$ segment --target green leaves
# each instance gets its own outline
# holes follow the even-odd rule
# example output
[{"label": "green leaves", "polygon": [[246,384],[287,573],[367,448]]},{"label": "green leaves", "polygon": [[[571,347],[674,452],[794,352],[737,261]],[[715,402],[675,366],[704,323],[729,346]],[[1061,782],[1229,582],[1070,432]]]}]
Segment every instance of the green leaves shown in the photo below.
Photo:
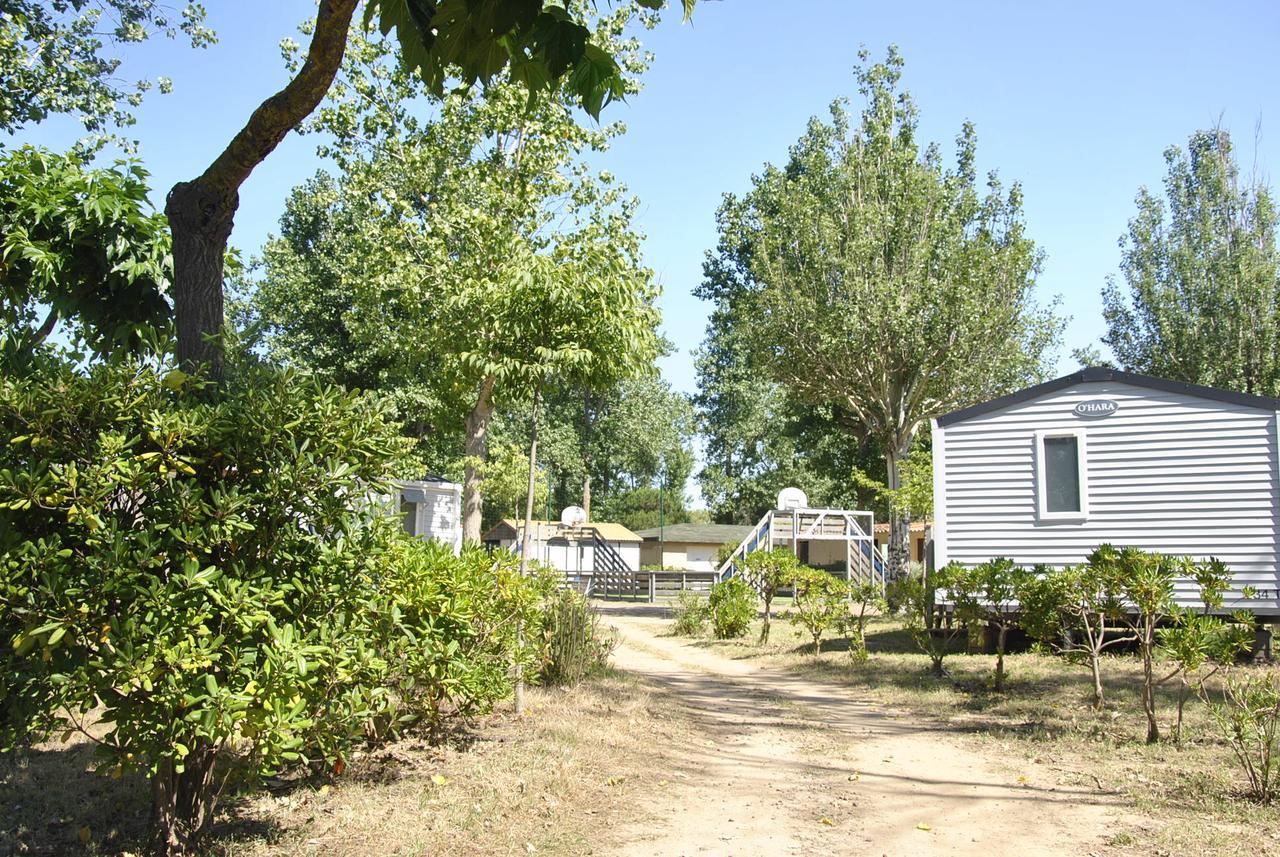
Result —
[{"label": "green leaves", "polygon": [[14,372],[30,361],[61,319],[75,338],[99,356],[140,347],[143,342],[169,326],[171,311],[166,296],[170,274],[169,235],[165,217],[151,210],[145,171],[134,162],[121,162],[107,169],[89,169],[79,154],[61,155],[26,145],[0,155],[0,313],[0,365]]},{"label": "green leaves", "polygon": [[[527,86],[531,96],[562,88],[596,119],[606,104],[625,95],[626,83],[622,69],[611,54],[591,41],[591,32],[577,16],[579,7],[545,4],[540,0],[380,0],[366,4],[365,26],[375,23],[384,37],[395,31],[403,66],[416,72],[432,94],[443,97],[448,79],[455,74],[466,84],[491,84],[501,71],[510,65],[513,79]],[[644,8],[658,10],[662,4],[651,1],[637,3]],[[694,0],[683,0],[686,19],[692,12]]]},{"label": "green leaves", "polygon": [[[0,16],[0,88],[7,94],[0,104],[0,129],[11,133],[56,114],[68,114],[77,118],[88,131],[97,133],[134,124],[133,110],[153,84],[148,79],[126,87],[118,70],[122,59],[107,48],[141,41],[154,35],[175,38],[182,32],[193,47],[204,47],[216,40],[213,32],[204,26],[205,9],[196,1],[169,8],[146,0],[105,0],[99,3],[50,3],[37,0],[6,0],[4,16]],[[108,39],[103,38],[104,25],[114,19],[119,23]],[[167,77],[157,79],[163,93],[171,87]]]},{"label": "green leaves", "polygon": [[1137,211],[1121,241],[1121,269],[1127,291],[1110,279],[1102,293],[1107,330],[1105,338],[1123,369],[1266,396],[1280,396],[1280,258],[1276,246],[1277,211],[1269,189],[1261,181],[1241,178],[1229,134],[1218,128],[1191,134],[1185,152],[1175,147],[1165,151],[1167,169],[1163,197],[1142,188],[1136,196]]}]

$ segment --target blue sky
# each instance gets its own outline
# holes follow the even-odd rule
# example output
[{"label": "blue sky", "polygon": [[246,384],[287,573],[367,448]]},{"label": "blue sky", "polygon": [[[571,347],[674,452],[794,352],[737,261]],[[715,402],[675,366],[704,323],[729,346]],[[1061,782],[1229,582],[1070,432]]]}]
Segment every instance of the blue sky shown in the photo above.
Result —
[{"label": "blue sky", "polygon": [[[702,339],[707,307],[690,295],[700,276],[703,253],[715,245],[714,212],[724,192],[742,192],[765,161],[780,162],[809,119],[840,95],[855,95],[851,69],[863,44],[878,58],[894,43],[907,61],[903,81],[918,101],[923,137],[948,145],[966,118],[977,124],[980,170],[998,169],[1004,180],[1023,182],[1029,233],[1047,254],[1038,290],[1044,301],[1061,295],[1063,312],[1071,316],[1060,369],[1073,369],[1069,348],[1096,341],[1102,330],[1099,290],[1118,264],[1118,244],[1139,187],[1161,182],[1163,148],[1219,121],[1234,134],[1242,164],[1280,169],[1280,5],[1267,2],[900,3],[802,0],[701,0],[691,26],[672,13],[644,40],[657,56],[643,94],[608,109],[607,118],[625,120],[630,130],[599,163],[620,176],[643,201],[638,218],[647,236],[646,260],[662,280],[665,331],[678,348],[663,364],[664,375],[682,391],[695,389],[691,352]],[[309,0],[219,0],[205,4],[221,42],[205,52],[161,42],[134,49],[122,71],[126,78],[167,74],[175,81],[174,95],[149,97],[133,130],[160,201],[164,189],[205,167],[259,102],[286,80],[277,43],[315,8]],[[289,137],[245,185],[232,242],[251,255],[275,227],[288,191],[318,167],[312,139]],[[69,123],[53,122],[25,134],[21,139],[62,148],[76,136]]]}]

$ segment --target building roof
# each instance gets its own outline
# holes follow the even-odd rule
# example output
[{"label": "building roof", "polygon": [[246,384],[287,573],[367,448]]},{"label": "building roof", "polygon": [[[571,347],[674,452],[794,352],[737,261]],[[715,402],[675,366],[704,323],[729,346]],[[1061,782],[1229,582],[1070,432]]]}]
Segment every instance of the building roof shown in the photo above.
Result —
[{"label": "building roof", "polygon": [[994,399],[948,413],[937,418],[938,425],[943,427],[1010,406],[1031,400],[1040,396],[1083,383],[1113,381],[1156,390],[1182,394],[1270,411],[1280,411],[1280,399],[1243,393],[1217,388],[1175,381],[1104,367],[1088,367],[1071,374]]},{"label": "building roof", "polygon": [[753,527],[748,525],[679,523],[668,525],[662,528],[651,528],[639,531],[638,535],[646,541],[657,541],[689,543],[713,545],[738,544],[751,533]]},{"label": "building roof", "polygon": [[461,492],[462,485],[429,475],[422,479],[416,480],[394,480],[393,484],[398,488],[403,501],[413,503],[423,503],[430,502],[433,496],[438,496],[442,494],[457,494]]},{"label": "building roof", "polygon": [[[911,533],[923,532],[932,522],[931,521],[911,520],[909,529]],[[890,533],[890,524],[886,522],[881,522],[874,525],[874,531],[877,535]]]},{"label": "building roof", "polygon": [[[642,542],[641,537],[619,523],[591,521],[575,528],[566,528],[558,521],[533,520],[530,525],[535,539],[553,539],[562,536],[562,531],[575,530],[595,529],[605,541],[616,542]],[[483,534],[482,541],[493,541],[516,538],[522,529],[523,522],[515,519],[504,518]]]}]

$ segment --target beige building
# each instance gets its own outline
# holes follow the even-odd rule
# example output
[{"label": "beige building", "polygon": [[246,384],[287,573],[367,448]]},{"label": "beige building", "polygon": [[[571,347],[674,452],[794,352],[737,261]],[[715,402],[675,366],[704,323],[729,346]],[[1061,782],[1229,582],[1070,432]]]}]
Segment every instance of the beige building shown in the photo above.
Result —
[{"label": "beige building", "polygon": [[[909,543],[910,547],[909,558],[911,562],[925,563],[926,559],[926,540],[928,535],[927,531],[931,522],[925,521],[912,521],[910,525],[910,536]],[[890,527],[889,523],[876,523],[874,529],[875,540],[878,548],[887,556]]]},{"label": "beige building", "polygon": [[640,564],[644,568],[656,567],[684,571],[716,571],[718,567],[717,559],[723,546],[736,547],[752,530],[752,526],[683,523],[639,531],[637,535],[643,540],[640,546]]}]

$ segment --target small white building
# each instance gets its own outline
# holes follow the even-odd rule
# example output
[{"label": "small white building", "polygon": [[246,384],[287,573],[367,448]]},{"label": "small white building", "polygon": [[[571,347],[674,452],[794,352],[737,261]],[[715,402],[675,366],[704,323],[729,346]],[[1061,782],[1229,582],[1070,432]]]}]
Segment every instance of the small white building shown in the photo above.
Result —
[{"label": "small white building", "polygon": [[[602,571],[639,570],[641,537],[621,524],[606,522],[592,522],[570,527],[557,521],[536,520],[531,522],[531,559],[570,574],[595,572],[599,564]],[[502,519],[481,537],[487,547],[508,550],[518,555],[522,546],[524,522],[511,519]],[[597,561],[597,551],[610,554],[609,561]]]},{"label": "small white building", "polygon": [[[1060,566],[1079,563],[1101,543],[1225,561],[1235,574],[1231,608],[1247,607],[1259,615],[1280,616],[1280,400],[1176,382],[1104,368],[1091,368],[934,419],[933,423],[935,561],[939,567],[953,561],[971,565],[1006,556],[1020,564]],[[1193,581],[1180,581],[1176,592],[1182,604],[1198,604],[1198,592]],[[1243,585],[1256,587],[1259,598],[1246,602],[1237,599]]]},{"label": "small white building", "polygon": [[399,481],[395,483],[397,492],[395,508],[401,513],[405,532],[424,539],[434,539],[451,547],[456,556],[460,551],[462,544],[462,485],[429,476],[421,480]]}]

